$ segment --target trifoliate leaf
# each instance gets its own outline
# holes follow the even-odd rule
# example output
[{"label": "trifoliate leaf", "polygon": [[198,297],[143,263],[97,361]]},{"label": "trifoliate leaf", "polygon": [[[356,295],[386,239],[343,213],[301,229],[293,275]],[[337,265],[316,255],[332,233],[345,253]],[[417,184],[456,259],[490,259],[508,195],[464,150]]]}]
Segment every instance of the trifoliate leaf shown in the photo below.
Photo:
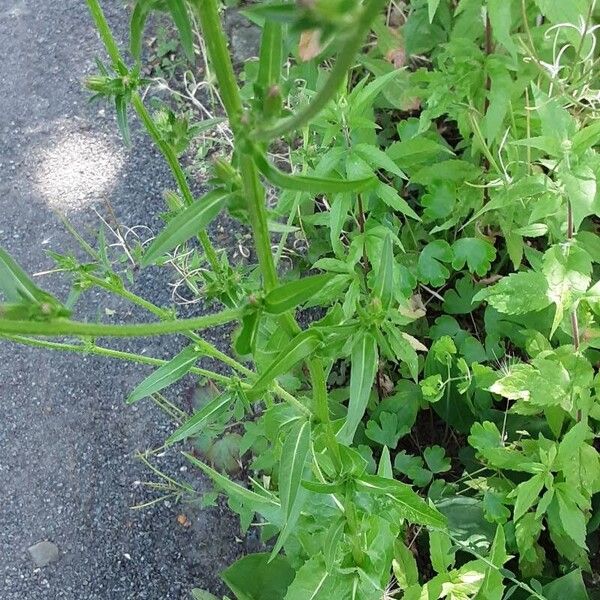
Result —
[{"label": "trifoliate leaf", "polygon": [[476,286],[470,276],[465,276],[456,282],[455,289],[450,289],[445,293],[443,307],[444,312],[450,314],[467,314],[476,309],[479,303],[473,301],[474,296],[481,288],[481,286]]},{"label": "trifoliate leaf", "polygon": [[438,445],[434,445],[425,449],[423,455],[428,468],[434,473],[438,473],[447,472],[451,467],[450,458],[446,457],[444,448]]},{"label": "trifoliate leaf", "polygon": [[448,263],[452,262],[454,255],[451,247],[445,240],[437,240],[424,247],[419,256],[418,265],[419,278],[424,283],[429,283],[435,287],[442,287],[451,274],[443,263]]},{"label": "trifoliate leaf", "polygon": [[454,258],[452,263],[453,269],[460,270],[466,264],[470,273],[475,273],[480,276],[484,276],[491,268],[491,264],[495,259],[496,255],[496,251],[493,245],[483,239],[475,238],[461,238],[454,243],[452,247]]}]

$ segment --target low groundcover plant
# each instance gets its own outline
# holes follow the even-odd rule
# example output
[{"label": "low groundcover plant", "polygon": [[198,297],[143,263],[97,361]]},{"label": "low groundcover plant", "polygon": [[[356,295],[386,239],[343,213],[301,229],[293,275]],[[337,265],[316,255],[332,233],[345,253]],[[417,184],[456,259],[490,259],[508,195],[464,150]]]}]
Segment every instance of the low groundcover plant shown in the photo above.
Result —
[{"label": "low groundcover plant", "polygon": [[[600,359],[599,215],[600,132],[596,32],[600,15],[595,0],[410,0],[320,0],[245,4],[241,12],[262,30],[259,57],[235,72],[216,0],[137,0],[132,13],[130,65],[114,40],[98,0],[86,0],[110,61],[86,82],[92,92],[113,102],[125,143],[129,143],[128,113],[133,110],[170,166],[178,189],[167,194],[166,224],[149,245],[134,248],[128,257],[138,266],[195,264],[185,281],[190,293],[215,308],[209,314],[181,319],[174,308],[157,306],[127,289],[134,270],[108,256],[102,234],[96,249],[76,234],[90,261],[53,253],[59,268],[73,275],[73,292],[64,303],[39,288],[7,253],[0,249],[0,335],[4,340],[58,350],[95,354],[157,366],[128,396],[130,404],[152,396],[178,422],[165,445],[187,443],[185,456],[225,494],[245,529],[257,525],[268,552],[247,555],[223,572],[223,579],[238,600],[403,599],[584,599],[594,595],[599,578],[600,464],[596,440],[600,422],[598,363]],[[168,106],[153,115],[142,93],[153,81],[142,76],[143,31],[152,11],[168,13],[177,27],[182,50],[192,66],[199,46],[205,62],[204,74],[218,113],[193,126]],[[146,309],[155,318],[132,324],[84,323],[72,319],[76,297],[94,286],[105,289]],[[214,247],[207,226],[224,210],[251,228],[256,265],[233,264],[225,251]],[[178,157],[193,139],[216,127],[207,193],[196,199]],[[188,344],[167,362],[99,345],[98,338],[168,335],[181,334]],[[164,389],[190,373],[216,391],[188,416],[162,396]],[[206,328],[235,323],[231,352],[225,354],[201,335]],[[305,243],[286,271],[281,264],[291,239]],[[218,373],[197,365],[205,356],[223,363]],[[242,463],[248,475],[244,483],[226,475]],[[216,598],[198,589],[195,598]]]}]

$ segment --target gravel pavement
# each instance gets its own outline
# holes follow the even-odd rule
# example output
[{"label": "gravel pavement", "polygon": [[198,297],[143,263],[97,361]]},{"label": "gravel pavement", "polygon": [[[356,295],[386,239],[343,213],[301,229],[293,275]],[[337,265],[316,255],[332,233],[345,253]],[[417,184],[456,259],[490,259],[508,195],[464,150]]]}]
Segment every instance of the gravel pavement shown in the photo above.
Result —
[{"label": "gravel pavement", "polygon": [[[0,342],[0,600],[111,600],[136,599],[161,600],[187,598],[193,585],[219,592],[218,573],[241,552],[237,519],[221,508],[202,510],[193,506],[161,504],[146,510],[131,510],[131,506],[153,497],[139,482],[153,477],[133,455],[160,443],[173,424],[149,402],[126,408],[123,398],[148,371],[140,367],[97,357],[60,354]],[[158,228],[163,189],[174,186],[163,160],[134,125],[134,150],[125,151],[117,134],[112,109],[89,103],[81,79],[95,71],[94,56],[105,57],[82,0],[0,0],[0,243],[32,274],[53,268],[46,251],[76,251],[53,209],[65,210],[80,231],[94,232],[99,226],[94,208],[105,214],[108,198],[122,223]],[[125,303],[92,291],[78,304],[77,319],[131,320],[149,318]],[[168,282],[144,270],[135,287],[154,302],[169,304]],[[184,343],[179,338],[164,340],[148,339],[119,346],[168,358]],[[121,39],[125,39],[127,11],[121,1],[105,0],[102,5]],[[185,477],[201,489],[204,484],[175,453],[159,464],[169,473]],[[67,287],[60,278],[41,276],[39,284],[64,297]],[[176,519],[183,512],[192,524],[184,528]],[[48,566],[37,567],[34,560],[48,561]],[[223,346],[227,341],[217,335],[214,340]]]}]

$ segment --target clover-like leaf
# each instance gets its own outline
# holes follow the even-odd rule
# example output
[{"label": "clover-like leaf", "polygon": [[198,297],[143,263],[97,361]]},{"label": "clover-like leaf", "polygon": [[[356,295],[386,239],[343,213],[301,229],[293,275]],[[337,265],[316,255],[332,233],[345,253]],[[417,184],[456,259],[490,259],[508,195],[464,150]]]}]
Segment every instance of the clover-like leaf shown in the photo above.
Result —
[{"label": "clover-like leaf", "polygon": [[446,457],[444,448],[438,445],[434,445],[425,449],[423,455],[426,463],[430,471],[434,473],[440,473],[449,471],[451,467],[451,463],[450,458]]},{"label": "clover-like leaf", "polygon": [[429,283],[435,287],[442,287],[451,274],[447,267],[442,263],[451,263],[454,256],[451,246],[445,240],[437,240],[428,244],[424,247],[419,256],[418,265],[419,278],[424,283]]},{"label": "clover-like leaf", "polygon": [[479,303],[473,301],[474,296],[481,288],[481,286],[476,286],[468,275],[456,281],[455,288],[447,291],[444,295],[444,301],[443,308],[446,313],[453,314],[467,314],[476,309]]},{"label": "clover-like leaf", "polygon": [[479,238],[462,238],[453,243],[452,249],[454,256],[452,263],[453,269],[460,270],[466,265],[470,273],[475,273],[480,276],[484,276],[491,268],[491,263],[496,259],[496,251],[493,245],[487,241]]}]

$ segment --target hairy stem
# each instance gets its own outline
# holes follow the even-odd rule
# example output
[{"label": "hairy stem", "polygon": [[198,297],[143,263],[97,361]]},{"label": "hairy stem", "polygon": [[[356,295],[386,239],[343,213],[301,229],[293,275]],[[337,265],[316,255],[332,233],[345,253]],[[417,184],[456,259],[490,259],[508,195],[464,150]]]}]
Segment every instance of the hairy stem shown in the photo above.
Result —
[{"label": "hairy stem", "polygon": [[11,334],[49,336],[64,335],[102,337],[145,337],[176,333],[183,333],[190,330],[200,330],[228,323],[239,319],[242,315],[242,309],[229,309],[215,314],[186,319],[148,323],[126,324],[113,324],[89,323],[60,319],[49,321],[0,320],[0,333]]}]

